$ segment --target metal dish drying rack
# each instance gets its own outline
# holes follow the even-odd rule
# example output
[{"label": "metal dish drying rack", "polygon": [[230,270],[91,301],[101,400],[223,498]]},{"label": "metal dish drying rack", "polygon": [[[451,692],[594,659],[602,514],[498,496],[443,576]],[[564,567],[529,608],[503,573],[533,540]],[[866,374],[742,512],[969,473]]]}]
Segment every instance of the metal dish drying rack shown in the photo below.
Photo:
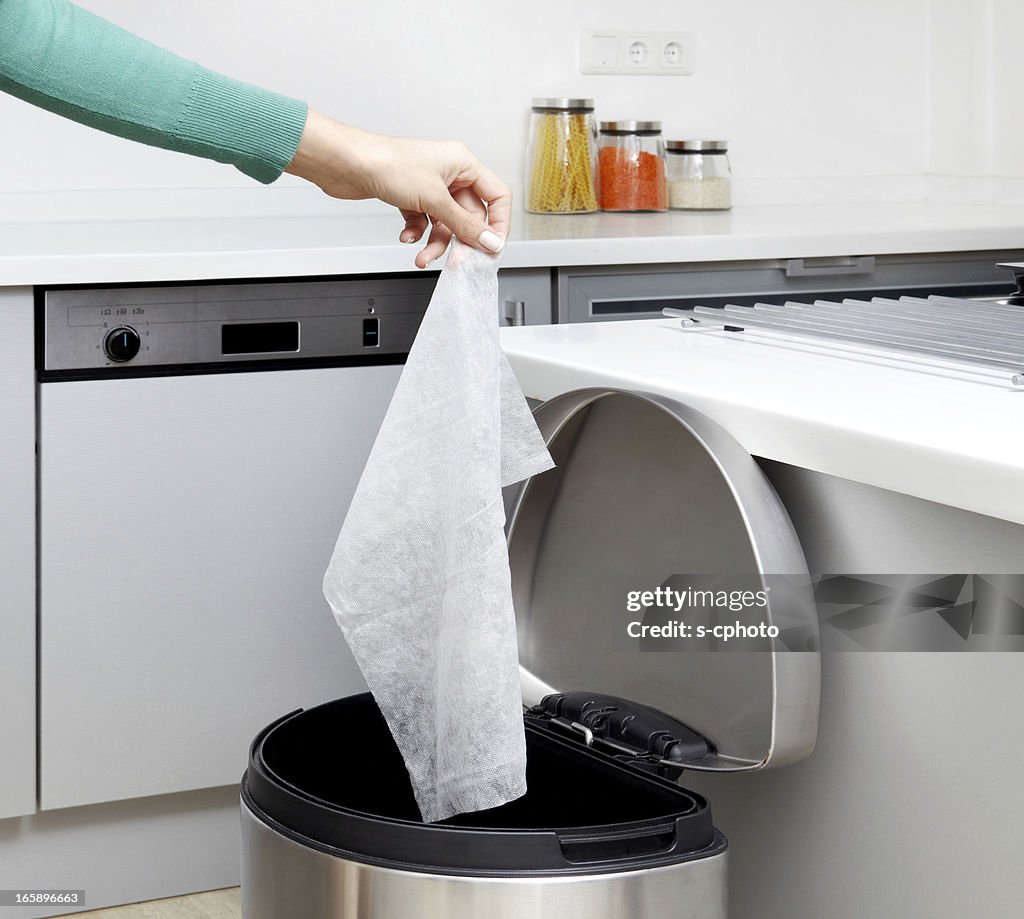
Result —
[{"label": "metal dish drying rack", "polygon": [[[845,299],[840,302],[820,300],[809,303],[790,301],[783,304],[758,303],[753,306],[696,307],[691,310],[663,309],[664,315],[681,319],[684,329],[776,333],[824,343],[847,343],[905,357],[915,356],[915,369],[966,371],[985,380],[1024,390],[1024,307],[1011,304],[937,296],[923,298],[906,296],[899,298]],[[851,357],[864,355],[846,353]]]}]

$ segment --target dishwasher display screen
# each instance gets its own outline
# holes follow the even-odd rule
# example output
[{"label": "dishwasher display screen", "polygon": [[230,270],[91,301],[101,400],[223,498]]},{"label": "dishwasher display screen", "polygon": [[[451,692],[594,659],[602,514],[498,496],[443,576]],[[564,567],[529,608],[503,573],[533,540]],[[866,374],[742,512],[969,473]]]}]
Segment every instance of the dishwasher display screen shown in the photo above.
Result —
[{"label": "dishwasher display screen", "polygon": [[299,345],[299,321],[286,321],[284,322],[249,323],[226,324],[222,325],[222,354],[227,355],[298,351]]}]

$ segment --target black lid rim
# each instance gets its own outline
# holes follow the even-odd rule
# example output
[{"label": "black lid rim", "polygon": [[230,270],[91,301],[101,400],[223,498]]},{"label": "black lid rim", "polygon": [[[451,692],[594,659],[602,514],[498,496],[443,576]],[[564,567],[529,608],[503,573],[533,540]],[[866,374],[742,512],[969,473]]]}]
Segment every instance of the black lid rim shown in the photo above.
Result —
[{"label": "black lid rim", "polygon": [[[645,819],[612,824],[602,823],[575,825],[571,827],[554,827],[544,831],[512,827],[496,828],[431,824],[375,815],[329,802],[296,786],[276,773],[265,761],[262,755],[263,743],[275,729],[300,716],[333,705],[342,700],[333,700],[307,709],[293,710],[270,724],[258,733],[250,746],[248,775],[252,777],[253,772],[289,795],[341,818],[348,816],[366,818],[400,827],[428,828],[433,830],[460,833],[465,831],[527,834],[539,832],[602,832],[614,827],[619,831],[637,828],[651,822]],[[667,779],[632,768],[623,762],[604,756],[596,750],[577,744],[570,738],[560,738],[527,719],[524,726],[527,733],[537,734],[587,756],[597,757],[616,770],[623,770],[629,777],[665,789],[681,798],[679,811],[666,817],[687,817],[708,809],[709,804],[706,798]],[[361,693],[362,698],[371,698],[371,693]]]},{"label": "black lid rim", "polygon": [[[262,755],[263,744],[277,728],[304,714],[301,708],[286,715],[264,728],[251,743],[248,766],[241,782],[241,797],[252,813],[277,832],[293,840],[341,858],[421,873],[504,877],[621,872],[691,860],[724,850],[725,842],[712,823],[711,808],[703,796],[662,779],[644,774],[571,741],[554,737],[527,724],[527,731],[559,746],[569,746],[582,757],[599,760],[611,768],[678,797],[678,808],[658,817],[611,824],[575,825],[565,828],[497,828],[430,824],[376,815],[320,800],[279,777],[267,766]],[[577,837],[617,837],[623,834],[650,835],[652,829],[673,828],[675,842],[669,851],[617,860],[576,863],[567,860],[561,846]],[[311,713],[344,700],[336,700],[309,709]]]},{"label": "black lid rim", "polygon": [[[353,852],[307,836],[282,824],[262,809],[252,796],[247,774],[243,774],[240,786],[241,801],[254,817],[268,828],[293,842],[339,859],[387,869],[442,876],[490,878],[555,877],[563,876],[619,874],[670,866],[711,857],[725,853],[728,848],[728,839],[716,828],[712,827],[712,839],[703,848],[634,860],[599,863],[574,864],[555,868],[538,867],[516,868],[438,865],[392,859],[381,856]],[[424,851],[436,850],[429,843],[444,842],[439,838],[424,843]],[[431,827],[436,830],[454,829],[449,827]]]}]

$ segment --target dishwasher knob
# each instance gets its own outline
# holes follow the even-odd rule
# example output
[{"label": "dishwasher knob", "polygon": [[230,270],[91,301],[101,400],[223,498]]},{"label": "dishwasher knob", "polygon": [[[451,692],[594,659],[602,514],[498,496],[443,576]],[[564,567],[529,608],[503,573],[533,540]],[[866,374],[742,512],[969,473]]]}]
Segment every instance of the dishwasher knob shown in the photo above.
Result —
[{"label": "dishwasher knob", "polygon": [[118,362],[125,362],[130,360],[139,353],[141,341],[138,332],[129,326],[120,326],[108,332],[104,340],[104,351],[111,360]]}]

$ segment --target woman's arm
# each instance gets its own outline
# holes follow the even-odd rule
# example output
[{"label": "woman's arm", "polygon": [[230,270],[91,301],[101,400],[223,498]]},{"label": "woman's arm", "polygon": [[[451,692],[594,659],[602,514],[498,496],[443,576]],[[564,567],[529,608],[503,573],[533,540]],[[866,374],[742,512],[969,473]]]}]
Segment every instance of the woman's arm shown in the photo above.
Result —
[{"label": "woman's arm", "polygon": [[[444,252],[453,232],[470,245],[499,252],[509,228],[511,194],[505,184],[476,160],[463,144],[410,140],[367,133],[307,110],[307,104],[222,75],[168,52],[65,0],[0,0],[0,90],[73,120],[128,139],[230,164],[258,181],[270,184],[286,169],[318,185],[330,196],[353,199],[376,197],[399,208],[407,222],[399,238],[412,244],[423,236],[429,219],[433,227],[416,262],[422,268]],[[490,224],[457,203],[452,195],[467,188],[488,204]]]},{"label": "woman's arm", "polygon": [[265,184],[275,180],[294,156],[306,122],[307,107],[304,103],[219,74],[170,53],[65,0],[0,0],[0,89],[33,104],[92,127],[136,141],[234,165],[245,174]]},{"label": "woman's arm", "polygon": [[[430,220],[431,230],[426,244],[415,261],[422,268],[445,251],[453,233],[466,243],[493,252],[500,251],[510,228],[511,194],[505,183],[480,163],[463,144],[388,137],[353,128],[311,110],[295,157],[286,170],[316,184],[330,196],[348,199],[378,198],[399,208],[407,224],[399,239],[412,244],[422,237]],[[455,198],[466,189],[489,206],[486,219],[461,205]]]}]

